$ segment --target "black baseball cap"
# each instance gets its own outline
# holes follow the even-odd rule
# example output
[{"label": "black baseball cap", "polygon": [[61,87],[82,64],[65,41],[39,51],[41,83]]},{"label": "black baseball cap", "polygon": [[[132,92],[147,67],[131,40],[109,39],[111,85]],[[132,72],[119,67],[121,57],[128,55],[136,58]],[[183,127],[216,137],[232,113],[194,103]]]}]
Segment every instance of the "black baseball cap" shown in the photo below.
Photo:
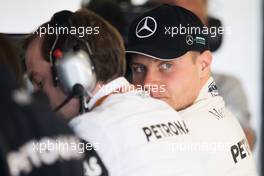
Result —
[{"label": "black baseball cap", "polygon": [[201,21],[195,14],[188,10],[178,6],[165,4],[156,8],[145,13],[141,16],[135,19],[132,23],[129,29],[128,40],[126,54],[139,54],[151,57],[156,59],[163,60],[169,60],[174,59],[183,55],[189,51],[195,51],[202,52],[209,49],[208,40],[208,35],[205,30],[206,28]]}]

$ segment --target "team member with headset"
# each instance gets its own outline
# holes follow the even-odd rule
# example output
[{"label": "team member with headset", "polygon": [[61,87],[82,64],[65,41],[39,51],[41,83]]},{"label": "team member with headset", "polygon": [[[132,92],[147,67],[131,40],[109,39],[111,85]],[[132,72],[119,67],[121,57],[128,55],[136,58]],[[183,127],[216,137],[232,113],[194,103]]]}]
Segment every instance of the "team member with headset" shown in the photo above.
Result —
[{"label": "team member with headset", "polygon": [[[74,34],[47,34],[41,37],[37,35],[38,31],[29,37],[26,46],[26,59],[27,71],[36,89],[40,89],[49,97],[52,107],[69,120],[69,124],[82,139],[90,141],[98,155],[89,159],[85,164],[86,175],[169,175],[205,175],[199,164],[203,162],[199,151],[189,151],[188,146],[192,144],[192,132],[188,126],[172,108],[164,102],[151,98],[144,88],[131,86],[123,76],[125,72],[125,51],[122,39],[118,32],[111,25],[91,11],[81,10],[73,13],[69,11],[62,11],[55,14],[50,21],[40,27],[51,26],[69,28],[88,27],[99,29],[99,33],[86,35],[82,38]],[[155,87],[155,91],[163,91],[163,86]]]},{"label": "team member with headset", "polygon": [[165,85],[166,92],[151,92],[151,96],[164,101],[179,112],[194,133],[194,140],[201,146],[208,147],[203,153],[203,164],[205,175],[228,175],[232,176],[251,175],[257,175],[252,154],[244,133],[237,120],[227,108],[221,96],[219,96],[217,88],[211,74],[211,64],[212,58],[210,50],[209,52],[208,40],[203,24],[199,18],[190,11],[178,6],[168,5],[163,5],[145,13],[133,21],[129,31],[127,54],[133,74],[133,83],[150,87],[152,85]]}]

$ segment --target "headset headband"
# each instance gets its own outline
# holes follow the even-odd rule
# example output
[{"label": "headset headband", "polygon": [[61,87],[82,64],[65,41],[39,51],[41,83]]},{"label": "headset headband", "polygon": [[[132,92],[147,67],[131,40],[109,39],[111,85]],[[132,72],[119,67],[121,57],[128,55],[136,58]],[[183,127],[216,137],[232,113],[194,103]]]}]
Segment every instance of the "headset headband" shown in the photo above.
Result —
[{"label": "headset headband", "polygon": [[62,26],[69,26],[69,20],[70,18],[73,14],[73,12],[67,10],[63,10],[63,11],[58,12],[54,14],[50,21],[51,25],[54,26],[56,25],[64,27]]}]

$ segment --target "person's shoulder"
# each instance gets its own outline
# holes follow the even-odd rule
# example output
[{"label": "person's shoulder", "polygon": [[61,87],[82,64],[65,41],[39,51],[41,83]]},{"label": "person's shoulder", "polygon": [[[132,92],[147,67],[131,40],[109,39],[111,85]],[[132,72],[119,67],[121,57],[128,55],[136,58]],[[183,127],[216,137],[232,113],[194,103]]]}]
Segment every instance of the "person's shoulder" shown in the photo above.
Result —
[{"label": "person's shoulder", "polygon": [[103,125],[100,122],[102,118],[102,115],[100,113],[96,112],[88,112],[86,113],[73,118],[69,123],[69,124],[72,128],[76,130],[77,129],[85,131],[85,130],[89,130],[95,128],[102,128]]},{"label": "person's shoulder", "polygon": [[94,107],[91,111],[84,114],[76,117],[70,122],[70,126],[74,129],[83,134],[88,133],[98,133],[99,129],[101,133],[105,132],[109,133],[114,134],[118,131],[122,131],[124,126],[141,123],[145,123],[154,121],[158,122],[162,122],[165,120],[174,120],[181,119],[179,113],[172,108],[166,103],[160,100],[153,99],[148,95],[137,95],[137,93],[125,93],[123,94],[115,94],[111,95],[104,100],[100,106]]},{"label": "person's shoulder", "polygon": [[[222,131],[223,134],[228,134],[226,133],[230,132],[231,136],[238,136],[239,133],[242,137],[242,130],[237,120],[233,114],[229,111],[224,102],[221,96],[216,96],[206,100],[198,102],[195,104],[184,110],[180,111],[180,115],[193,127],[196,129],[200,129],[205,127],[205,129],[209,130],[211,129],[212,134],[218,134],[219,131]],[[224,137],[223,135],[219,135],[219,137]]]},{"label": "person's shoulder", "polygon": [[219,95],[215,95],[217,96],[210,96],[209,98],[205,98],[202,100],[194,102],[193,104],[186,108],[178,112],[181,114],[190,114],[198,116],[200,114],[208,114],[208,112],[212,109],[226,109],[225,104],[222,97]]},{"label": "person's shoulder", "polygon": [[[146,108],[146,107],[151,108],[155,107],[166,108],[170,108],[170,106],[166,103],[162,101],[151,97],[152,96],[148,93],[150,92],[142,91],[129,91],[131,92],[127,92],[118,94],[114,94],[108,99],[105,102],[109,104],[114,105],[116,104],[118,106],[122,105],[125,106],[139,107]],[[112,105],[111,107],[113,107]]]}]

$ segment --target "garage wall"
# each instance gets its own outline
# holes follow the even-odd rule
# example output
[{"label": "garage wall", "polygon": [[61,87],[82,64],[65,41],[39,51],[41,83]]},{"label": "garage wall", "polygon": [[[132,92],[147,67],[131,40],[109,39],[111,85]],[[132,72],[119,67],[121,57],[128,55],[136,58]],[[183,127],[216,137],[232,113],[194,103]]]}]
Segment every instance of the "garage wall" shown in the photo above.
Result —
[{"label": "garage wall", "polygon": [[257,147],[254,152],[256,160],[260,167],[259,157],[260,132],[261,118],[261,89],[262,57],[262,0],[256,0],[251,1],[241,0],[232,0],[228,1],[220,0],[209,0],[209,13],[218,18],[221,19],[227,32],[224,36],[224,41],[222,47],[214,55],[213,66],[213,70],[220,73],[225,73],[233,75],[240,79],[248,97],[248,101],[252,116],[251,124],[258,134]]}]

